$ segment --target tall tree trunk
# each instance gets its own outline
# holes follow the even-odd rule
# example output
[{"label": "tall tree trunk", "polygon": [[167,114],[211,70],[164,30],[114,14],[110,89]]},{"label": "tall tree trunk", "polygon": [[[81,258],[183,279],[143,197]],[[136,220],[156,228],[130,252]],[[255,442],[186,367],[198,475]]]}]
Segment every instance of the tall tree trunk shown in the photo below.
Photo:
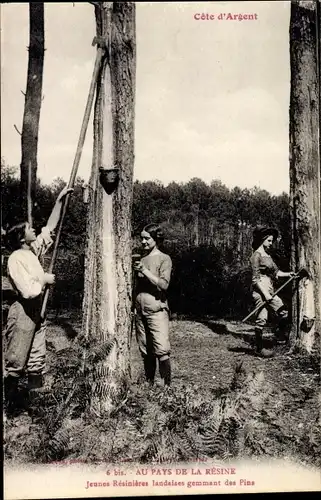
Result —
[{"label": "tall tree trunk", "polygon": [[241,257],[242,237],[242,222],[240,219],[237,224],[237,225],[234,226],[234,229],[236,238],[236,246],[235,244],[236,249],[236,253],[235,260],[238,266],[240,265],[241,261]]},{"label": "tall tree trunk", "polygon": [[36,2],[29,2],[29,57],[28,64],[27,85],[25,99],[21,144],[22,153],[20,169],[21,175],[21,205],[22,217],[29,220],[32,224],[32,209],[35,197],[36,182],[37,176],[37,160],[38,140],[40,113],[42,98],[43,69],[44,61],[44,45],[45,41],[44,36],[44,3]]},{"label": "tall tree trunk", "polygon": [[[134,117],[136,54],[135,39],[135,5],[131,2],[114,3],[110,2],[102,2],[95,5],[97,36],[108,40],[109,49],[104,59],[98,84],[94,115],[94,148],[90,187],[89,211],[87,225],[87,242],[83,312],[83,331],[90,342],[97,342],[103,346],[112,345],[111,352],[107,349],[105,358],[98,362],[92,372],[92,386],[91,409],[97,414],[108,413],[118,401],[128,384],[130,376],[131,304],[131,226],[134,154]],[[106,169],[119,168],[119,185],[113,193],[107,195],[100,182],[99,167]]]},{"label": "tall tree trunk", "polygon": [[[292,1],[291,8],[290,33],[291,91],[290,102],[290,198],[292,217],[292,267],[297,270],[302,267],[306,267],[311,276],[311,286],[307,288],[308,281],[303,279],[295,290],[293,305],[293,326],[291,336],[292,344],[297,345],[308,353],[312,352],[316,332],[321,333],[320,326],[320,170],[319,89],[320,84],[318,71],[317,12],[317,1]],[[304,320],[305,306],[315,314],[315,321],[308,326]]]},{"label": "tall tree trunk", "polygon": [[193,228],[194,234],[194,246],[197,247],[199,246],[200,242],[200,237],[199,232],[200,234],[199,227],[199,206],[200,205],[196,204],[194,206],[193,204],[192,210],[194,217],[194,230]]}]

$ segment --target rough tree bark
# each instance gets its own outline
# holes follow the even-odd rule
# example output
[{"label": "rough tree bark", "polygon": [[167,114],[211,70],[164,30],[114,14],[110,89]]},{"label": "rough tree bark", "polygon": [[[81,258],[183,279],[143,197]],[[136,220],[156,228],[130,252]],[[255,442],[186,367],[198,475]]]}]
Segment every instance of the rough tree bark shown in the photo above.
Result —
[{"label": "rough tree bark", "polygon": [[193,205],[192,206],[192,212],[194,219],[194,226],[193,230],[194,234],[194,240],[193,242],[195,247],[199,247],[200,241],[199,219],[199,214],[200,210],[199,208],[199,204],[195,204]]},{"label": "rough tree bark", "polygon": [[[112,343],[112,349],[102,360],[97,363],[92,372],[91,410],[97,414],[107,414],[117,404],[128,384],[130,376],[131,304],[131,227],[134,151],[134,118],[136,58],[135,17],[135,5],[131,2],[102,2],[95,5],[97,36],[107,41],[108,50],[102,64],[101,74],[98,82],[94,116],[94,148],[90,187],[89,208],[87,226],[87,245],[85,269],[85,283],[83,309],[83,330],[89,342],[98,342],[103,346]],[[100,183],[99,166],[106,169],[119,168],[119,185],[111,195],[106,193]]]},{"label": "rough tree bark", "polygon": [[311,353],[316,337],[316,333],[320,334],[320,183],[320,157],[319,100],[320,84],[318,70],[318,27],[317,16],[318,10],[316,1],[296,1],[291,2],[290,40],[291,89],[290,102],[290,197],[292,217],[292,268],[296,270],[302,267],[306,267],[310,273],[313,291],[310,309],[315,309],[315,320],[311,328],[305,324],[303,306],[307,298],[306,280],[302,280],[294,292],[291,343],[306,352]]},{"label": "rough tree bark", "polygon": [[235,259],[238,266],[239,266],[242,261],[242,255],[241,257],[242,249],[242,222],[240,219],[236,225],[235,224],[234,230],[236,245],[235,243],[236,252]]},{"label": "rough tree bark", "polygon": [[43,72],[45,45],[44,35],[44,3],[36,2],[29,2],[29,53],[27,83],[25,98],[24,112],[21,139],[21,145],[22,153],[20,169],[21,180],[20,187],[22,217],[26,220],[32,221],[32,209],[35,197],[36,182],[37,176],[37,157],[39,125],[42,96]]}]

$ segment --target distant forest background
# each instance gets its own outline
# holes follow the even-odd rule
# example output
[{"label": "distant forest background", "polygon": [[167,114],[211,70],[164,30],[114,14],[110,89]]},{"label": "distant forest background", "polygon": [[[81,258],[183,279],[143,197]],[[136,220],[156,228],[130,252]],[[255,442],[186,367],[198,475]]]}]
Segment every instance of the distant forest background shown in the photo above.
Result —
[{"label": "distant forest background", "polygon": [[[172,313],[183,316],[196,317],[213,316],[217,318],[239,318],[247,313],[251,307],[251,275],[249,267],[249,258],[251,254],[252,231],[256,225],[272,225],[279,229],[280,239],[274,251],[274,258],[282,269],[289,270],[290,250],[290,223],[289,198],[286,193],[276,196],[256,187],[252,189],[228,188],[218,180],[214,180],[209,185],[197,177],[186,183],[173,182],[166,186],[157,181],[134,182],[132,219],[133,235],[133,251],[139,247],[139,234],[143,226],[151,222],[159,223],[163,226],[166,237],[163,250],[171,255],[173,262],[173,272],[169,295],[169,303]],[[48,306],[58,314],[63,310],[80,309],[82,304],[84,260],[86,236],[86,217],[88,205],[84,201],[83,190],[84,180],[77,178],[64,223],[55,270],[57,281]],[[1,171],[2,209],[2,228],[20,221],[18,168],[9,166],[2,160]],[[66,182],[58,177],[50,186],[37,181],[36,204],[34,211],[34,227],[39,231],[45,225],[57,196]],[[5,275],[6,262],[4,258],[2,271]],[[50,253],[46,257],[45,265],[49,265]],[[290,298],[283,296],[286,301]]]}]

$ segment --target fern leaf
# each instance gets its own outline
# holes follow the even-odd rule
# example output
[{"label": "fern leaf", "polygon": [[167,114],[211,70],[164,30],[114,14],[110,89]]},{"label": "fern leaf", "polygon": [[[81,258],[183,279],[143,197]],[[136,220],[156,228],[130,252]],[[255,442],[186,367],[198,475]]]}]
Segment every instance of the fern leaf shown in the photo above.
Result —
[{"label": "fern leaf", "polygon": [[236,391],[241,388],[243,384],[246,377],[246,371],[244,367],[243,366],[243,361],[237,363],[234,369],[232,380],[230,386],[230,391]]},{"label": "fern leaf", "polygon": [[175,445],[175,447],[178,451],[181,458],[187,462],[198,456],[198,444],[189,434],[183,433],[185,434],[175,434],[173,438]]},{"label": "fern leaf", "polygon": [[115,338],[106,342],[98,343],[92,346],[86,353],[86,361],[88,364],[95,365],[95,364],[105,360],[110,355],[111,351],[115,345],[116,344],[116,340]]},{"label": "fern leaf", "polygon": [[56,432],[52,439],[48,442],[48,450],[47,448],[48,457],[52,458],[63,458],[67,454],[69,446],[70,433],[70,429],[68,428],[62,428]]}]

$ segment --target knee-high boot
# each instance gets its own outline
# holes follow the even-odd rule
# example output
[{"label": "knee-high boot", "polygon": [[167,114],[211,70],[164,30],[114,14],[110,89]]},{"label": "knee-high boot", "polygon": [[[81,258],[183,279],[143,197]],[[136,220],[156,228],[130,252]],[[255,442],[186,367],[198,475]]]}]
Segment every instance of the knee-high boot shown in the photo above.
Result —
[{"label": "knee-high boot", "polygon": [[156,369],[156,357],[154,356],[149,356],[147,355],[143,357],[144,365],[145,375],[148,382],[153,383],[154,381]]},{"label": "knee-high boot", "polygon": [[18,404],[18,391],[19,377],[15,377],[10,375],[7,375],[4,380],[5,409],[8,416],[13,416],[18,409],[19,405]]},{"label": "knee-high boot", "polygon": [[263,328],[261,327],[256,327],[255,329],[255,333],[256,351],[257,355],[263,357],[270,357],[274,354],[272,350],[269,350],[265,348],[263,348]]},{"label": "knee-high boot", "polygon": [[276,340],[283,343],[287,343],[289,339],[289,337],[291,325],[289,322],[288,315],[284,315],[279,318],[278,328],[276,334]]},{"label": "knee-high boot", "polygon": [[164,385],[165,385],[169,386],[171,383],[171,365],[170,360],[168,357],[167,359],[159,361],[159,370],[161,378],[164,379]]},{"label": "knee-high boot", "polygon": [[255,330],[255,345],[256,351],[258,354],[261,353],[263,345],[263,329],[259,327],[256,327]]}]

